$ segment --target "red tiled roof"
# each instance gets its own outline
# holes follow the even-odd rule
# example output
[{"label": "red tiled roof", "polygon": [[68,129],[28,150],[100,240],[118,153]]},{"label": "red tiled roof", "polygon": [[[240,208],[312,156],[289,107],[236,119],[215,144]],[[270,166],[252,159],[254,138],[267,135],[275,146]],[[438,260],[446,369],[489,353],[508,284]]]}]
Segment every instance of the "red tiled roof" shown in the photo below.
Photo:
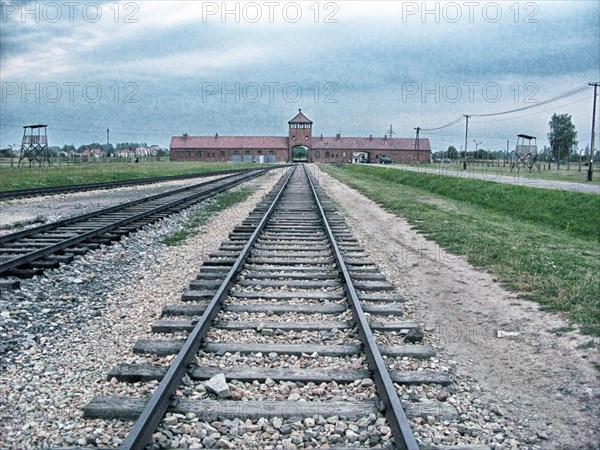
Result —
[{"label": "red tiled roof", "polygon": [[266,136],[189,136],[185,139],[181,136],[174,136],[171,140],[170,149],[202,149],[204,148],[211,149],[288,149],[288,137]]},{"label": "red tiled roof", "polygon": [[[340,137],[339,140],[335,137],[327,137],[313,136],[312,141],[312,149],[319,150],[327,150],[331,149],[338,150],[363,150],[367,149],[380,150],[415,150],[415,138],[389,138],[385,139],[381,137],[366,138],[362,137]],[[430,151],[430,143],[428,138],[419,138],[419,151]]]},{"label": "red tiled roof", "polygon": [[95,156],[101,156],[102,154],[102,150],[98,148],[93,148],[95,149],[86,149],[82,152],[82,156],[89,156],[92,154]]},{"label": "red tiled roof", "polygon": [[313,122],[304,115],[301,111],[301,109],[299,109],[299,113],[293,118],[288,122],[289,124],[294,123],[307,123],[312,124]]}]

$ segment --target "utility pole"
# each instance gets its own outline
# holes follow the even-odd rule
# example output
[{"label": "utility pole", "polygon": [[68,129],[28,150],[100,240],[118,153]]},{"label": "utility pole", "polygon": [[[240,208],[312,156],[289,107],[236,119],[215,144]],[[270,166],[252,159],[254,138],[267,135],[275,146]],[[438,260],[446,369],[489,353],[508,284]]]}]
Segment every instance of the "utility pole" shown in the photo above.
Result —
[{"label": "utility pole", "polygon": [[462,115],[466,118],[465,135],[464,155],[463,170],[467,170],[467,151],[468,133],[468,129],[469,115]]},{"label": "utility pole", "polygon": [[595,127],[596,107],[597,93],[597,89],[600,84],[598,81],[594,83],[589,83],[590,86],[594,86],[594,94],[593,107],[592,122],[591,139],[590,154],[588,170],[588,174],[587,178],[589,182],[593,180],[593,161],[595,141]]},{"label": "utility pole", "polygon": [[[419,137],[420,127],[413,128],[416,130],[415,150],[415,154],[416,160],[418,163],[419,159]],[[390,130],[391,132],[391,127]]]},{"label": "utility pole", "polygon": [[503,167],[505,167],[508,161],[509,145],[509,141],[507,138],[506,147],[506,158],[505,156]]},{"label": "utility pole", "polygon": [[109,128],[107,128],[107,147],[108,157],[112,156],[111,155],[110,149],[109,145],[110,147],[109,134]]}]

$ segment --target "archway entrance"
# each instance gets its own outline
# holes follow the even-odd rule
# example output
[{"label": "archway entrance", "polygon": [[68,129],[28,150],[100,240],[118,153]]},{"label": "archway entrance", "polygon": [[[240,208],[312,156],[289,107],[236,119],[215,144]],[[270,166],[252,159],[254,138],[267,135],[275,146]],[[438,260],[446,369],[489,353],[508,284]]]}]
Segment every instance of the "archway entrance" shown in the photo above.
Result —
[{"label": "archway entrance", "polygon": [[292,161],[295,162],[308,162],[308,157],[309,149],[307,146],[301,145],[297,145],[292,148]]}]

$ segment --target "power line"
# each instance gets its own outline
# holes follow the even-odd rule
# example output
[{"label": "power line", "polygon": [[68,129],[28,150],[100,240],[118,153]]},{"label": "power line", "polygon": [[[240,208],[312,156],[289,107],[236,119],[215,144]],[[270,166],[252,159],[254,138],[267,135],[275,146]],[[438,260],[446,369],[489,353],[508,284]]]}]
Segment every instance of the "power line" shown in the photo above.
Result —
[{"label": "power line", "polygon": [[542,106],[546,104],[552,103],[556,101],[564,99],[588,90],[588,85],[583,85],[570,91],[564,93],[556,97],[531,105],[520,108],[495,113],[483,114],[475,114],[469,115],[472,117],[489,117],[508,114]]},{"label": "power line", "polygon": [[498,119],[497,118],[498,121],[513,120],[525,117],[528,117],[556,110],[558,108],[562,108],[568,106],[588,100],[592,98],[592,96],[589,96],[566,104],[565,104],[554,107],[553,108],[540,111],[533,113],[521,115],[513,117]]},{"label": "power line", "polygon": [[[504,115],[526,110],[538,107],[564,99],[576,95],[585,91],[588,89],[588,85],[581,85],[581,86],[549,99],[534,104],[519,108],[495,113],[483,114],[469,114],[469,117],[492,117],[500,115]],[[430,132],[439,130],[453,126],[463,122],[463,116],[456,119],[442,126],[433,128],[421,128],[421,131]],[[579,100],[576,102],[584,100]],[[563,106],[570,105],[568,104]]]},{"label": "power line", "polygon": [[427,129],[425,128],[420,128],[420,131],[427,131],[427,132],[440,130],[442,129],[462,123],[463,119],[462,117],[458,117],[458,118],[449,123],[439,127]]}]

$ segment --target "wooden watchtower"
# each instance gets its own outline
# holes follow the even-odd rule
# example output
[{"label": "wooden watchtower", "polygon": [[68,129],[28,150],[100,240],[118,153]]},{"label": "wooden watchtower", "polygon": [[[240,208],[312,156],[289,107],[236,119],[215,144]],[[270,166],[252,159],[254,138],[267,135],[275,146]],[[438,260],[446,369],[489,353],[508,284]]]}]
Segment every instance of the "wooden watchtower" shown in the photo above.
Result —
[{"label": "wooden watchtower", "polygon": [[[515,156],[510,168],[511,172],[516,168],[518,172],[522,168],[527,167],[530,173],[535,166],[539,172],[541,172],[541,168],[538,157],[537,144],[536,137],[523,134],[519,134],[514,152]],[[524,144],[526,140],[528,144]]]},{"label": "wooden watchtower", "polygon": [[47,133],[47,125],[29,125],[23,127],[24,131],[18,165],[20,166],[22,160],[27,159],[30,166],[34,161],[39,163],[40,167],[45,162],[51,165],[50,153],[48,148]]}]

